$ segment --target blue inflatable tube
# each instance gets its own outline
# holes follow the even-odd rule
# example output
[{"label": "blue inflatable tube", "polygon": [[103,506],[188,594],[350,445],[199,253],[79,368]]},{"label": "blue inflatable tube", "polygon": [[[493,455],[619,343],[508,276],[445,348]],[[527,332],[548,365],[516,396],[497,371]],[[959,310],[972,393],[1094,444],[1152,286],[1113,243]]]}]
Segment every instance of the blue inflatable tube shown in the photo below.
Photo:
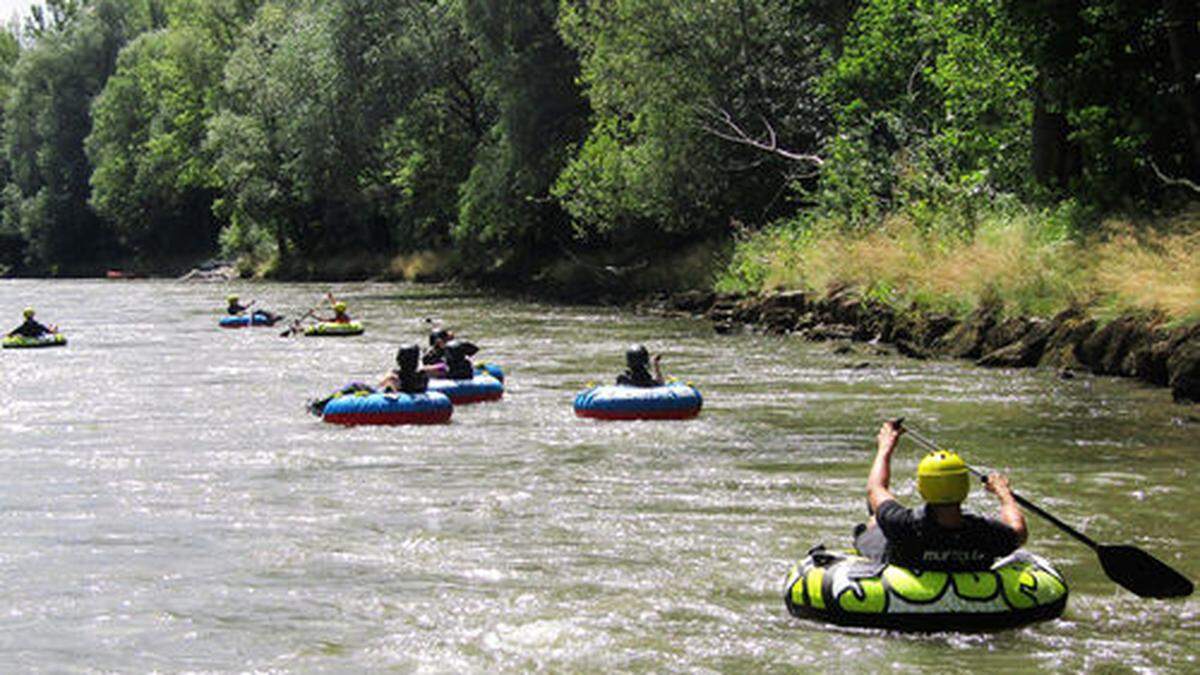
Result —
[{"label": "blue inflatable tube", "polygon": [[484,363],[475,367],[475,371],[476,375],[483,373],[489,374],[501,383],[505,383],[505,375],[501,367],[495,364],[488,363]]},{"label": "blue inflatable tube", "polygon": [[472,379],[457,380],[437,378],[430,379],[428,386],[429,391],[438,391],[449,397],[450,401],[457,405],[499,400],[503,397],[504,387],[502,382],[486,372],[476,374]]},{"label": "blue inflatable tube", "polygon": [[663,386],[653,387],[639,387],[616,385],[606,385],[593,387],[577,395],[574,404],[575,414],[580,417],[607,420],[673,420],[694,418],[699,414],[703,401],[700,393],[693,385],[672,383]]},{"label": "blue inflatable tube", "polygon": [[385,425],[440,424],[449,422],[453,409],[450,399],[444,394],[432,391],[420,394],[392,393],[369,393],[363,392],[338,396],[325,405],[322,415],[325,422],[349,426],[358,425]]},{"label": "blue inflatable tube", "polygon": [[220,328],[228,328],[235,329],[239,328],[264,326],[265,327],[273,326],[278,320],[278,318],[272,318],[259,312],[256,312],[252,315],[230,316],[222,317],[219,322]]}]

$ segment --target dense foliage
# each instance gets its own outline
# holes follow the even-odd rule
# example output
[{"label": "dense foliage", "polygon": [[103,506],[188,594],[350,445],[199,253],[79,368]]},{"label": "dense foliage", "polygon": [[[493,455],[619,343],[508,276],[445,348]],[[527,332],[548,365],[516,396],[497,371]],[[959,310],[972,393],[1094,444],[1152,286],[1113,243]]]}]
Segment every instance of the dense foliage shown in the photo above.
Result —
[{"label": "dense foliage", "polygon": [[129,259],[146,263],[218,253],[240,257],[258,271],[300,277],[333,274],[332,260],[361,259],[360,274],[380,271],[393,256],[436,249],[459,273],[524,281],[566,261],[605,270],[669,266],[673,253],[743,241],[730,278],[760,286],[771,264],[753,262],[816,232],[869,233],[900,217],[913,232],[970,240],[982,220],[1015,204],[1046,214],[1055,237],[1084,235],[1103,214],[1173,211],[1200,192],[1200,21],[1194,1],[1072,0],[1052,3],[974,0],[496,0],[50,0],[0,37],[1,183],[0,270],[82,272]]}]

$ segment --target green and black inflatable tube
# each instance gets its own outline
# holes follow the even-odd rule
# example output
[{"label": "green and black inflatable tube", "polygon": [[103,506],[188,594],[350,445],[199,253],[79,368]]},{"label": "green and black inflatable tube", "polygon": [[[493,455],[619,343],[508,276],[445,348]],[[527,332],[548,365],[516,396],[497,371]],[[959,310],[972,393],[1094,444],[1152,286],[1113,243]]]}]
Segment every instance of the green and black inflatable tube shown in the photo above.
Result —
[{"label": "green and black inflatable tube", "polygon": [[789,612],[795,616],[844,626],[867,627],[919,632],[981,632],[1007,629],[1056,618],[1065,610],[1069,589],[1062,575],[1043,558],[1022,550],[996,562],[990,569],[967,572],[917,571],[873,561],[855,555],[834,553],[818,547],[792,569],[785,588],[784,600]]}]

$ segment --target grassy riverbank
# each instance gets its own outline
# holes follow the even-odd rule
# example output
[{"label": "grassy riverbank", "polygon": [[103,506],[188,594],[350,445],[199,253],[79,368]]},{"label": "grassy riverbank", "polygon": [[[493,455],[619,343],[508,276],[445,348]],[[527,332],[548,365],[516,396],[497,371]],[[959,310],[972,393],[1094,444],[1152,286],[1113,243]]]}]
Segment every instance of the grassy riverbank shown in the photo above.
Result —
[{"label": "grassy riverbank", "polygon": [[753,293],[777,290],[823,290],[833,285],[853,285],[867,297],[899,309],[947,312],[962,316],[986,303],[1000,302],[1006,315],[1049,316],[1069,307],[1083,307],[1102,320],[1126,313],[1159,314],[1172,324],[1200,321],[1200,207],[1171,218],[1137,222],[1115,218],[1081,228],[1066,212],[1039,211],[1023,207],[989,212],[968,223],[953,217],[920,218],[908,213],[887,216],[870,228],[852,228],[832,218],[798,220],[767,229],[739,241],[732,262],[716,284],[719,291]]}]

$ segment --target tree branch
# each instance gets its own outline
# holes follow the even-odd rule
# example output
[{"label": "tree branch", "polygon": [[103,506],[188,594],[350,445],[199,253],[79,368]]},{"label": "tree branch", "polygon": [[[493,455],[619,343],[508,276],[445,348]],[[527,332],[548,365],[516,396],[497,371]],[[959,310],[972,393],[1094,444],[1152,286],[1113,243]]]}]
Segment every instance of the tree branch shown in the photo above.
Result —
[{"label": "tree branch", "polygon": [[1175,178],[1168,176],[1162,172],[1153,159],[1148,159],[1148,164],[1161,182],[1168,186],[1183,187],[1187,188],[1194,192],[1200,194],[1200,185],[1197,184],[1185,178]]},{"label": "tree branch", "polygon": [[711,122],[702,124],[702,130],[723,140],[747,146],[781,157],[790,161],[805,163],[818,167],[824,165],[824,160],[817,155],[799,152],[779,147],[777,133],[769,121],[760,114],[759,118],[764,128],[765,137],[753,137],[742,128],[727,110],[714,106],[701,106],[700,110],[706,117],[711,118]]}]

